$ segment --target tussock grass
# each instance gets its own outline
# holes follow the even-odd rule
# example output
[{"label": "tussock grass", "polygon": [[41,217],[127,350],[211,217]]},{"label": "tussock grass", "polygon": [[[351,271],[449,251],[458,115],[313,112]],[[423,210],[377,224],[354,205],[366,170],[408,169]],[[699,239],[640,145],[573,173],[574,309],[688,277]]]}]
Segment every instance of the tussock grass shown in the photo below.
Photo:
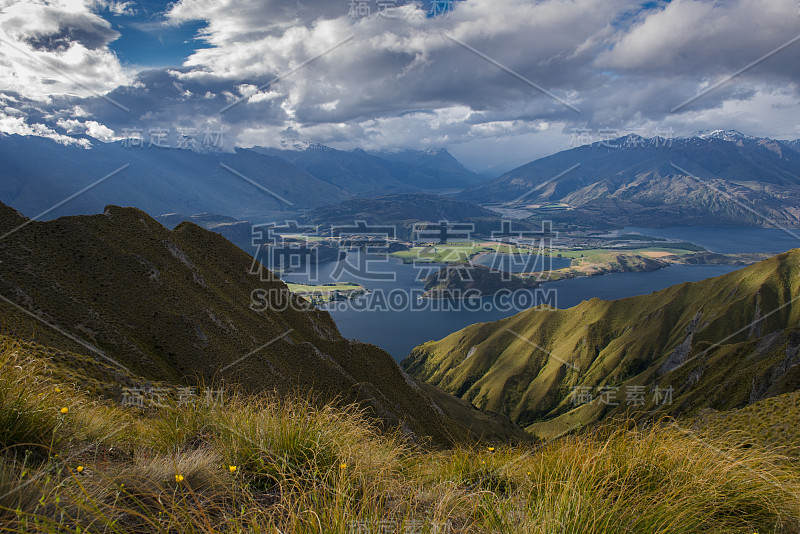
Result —
[{"label": "tussock grass", "polygon": [[59,412],[66,405],[59,405],[59,397],[54,386],[44,379],[45,369],[41,363],[20,353],[21,346],[14,344],[9,344],[0,353],[0,430],[0,445],[3,449],[13,451],[20,446],[35,447],[36,454],[41,456],[65,431],[57,432],[63,424],[64,415]]},{"label": "tussock grass", "polygon": [[643,429],[608,426],[586,435],[565,437],[538,447],[461,447],[450,450],[426,450],[395,435],[379,431],[360,409],[328,406],[270,395],[230,397],[218,404],[175,405],[148,412],[129,411],[91,398],[76,388],[52,383],[45,366],[21,347],[9,343],[0,350],[0,433],[6,446],[0,456],[0,532],[195,533],[229,532],[286,533],[417,532],[512,533],[693,532],[800,533],[800,470],[771,449],[758,446],[741,447],[727,439],[701,437],[670,423]]},{"label": "tussock grass", "polygon": [[615,430],[588,437],[572,437],[561,440],[534,457],[530,477],[529,517],[537,518],[533,523],[544,531],[560,526],[560,531],[699,532],[796,532],[798,528],[797,472],[778,467],[778,457],[767,451],[722,448],[676,427],[668,426],[643,430]]},{"label": "tussock grass", "polygon": [[693,426],[702,429],[704,433],[725,438],[735,443],[754,444],[782,451],[786,455],[793,458],[800,458],[800,427],[797,423],[800,419],[800,390],[761,400],[741,409],[725,411],[705,410],[693,419]]}]

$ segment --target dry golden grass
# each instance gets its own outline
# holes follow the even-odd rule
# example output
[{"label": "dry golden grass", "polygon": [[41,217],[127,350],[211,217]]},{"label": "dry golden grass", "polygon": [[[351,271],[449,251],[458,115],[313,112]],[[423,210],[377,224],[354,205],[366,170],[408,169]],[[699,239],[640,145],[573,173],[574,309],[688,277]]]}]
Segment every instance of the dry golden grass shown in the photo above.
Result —
[{"label": "dry golden grass", "polygon": [[723,441],[706,440],[675,426],[664,425],[643,430],[608,427],[586,435],[565,438],[537,447],[463,447],[450,450],[425,450],[394,435],[383,434],[356,408],[315,407],[308,401],[268,396],[228,398],[223,404],[175,406],[151,412],[135,412],[94,400],[76,389],[51,382],[44,367],[16,346],[7,343],[0,352],[0,435],[5,440],[0,462],[0,532],[195,533],[229,532],[286,533],[415,532],[512,533],[695,532],[800,533],[800,471],[771,450],[756,447],[738,448]]}]

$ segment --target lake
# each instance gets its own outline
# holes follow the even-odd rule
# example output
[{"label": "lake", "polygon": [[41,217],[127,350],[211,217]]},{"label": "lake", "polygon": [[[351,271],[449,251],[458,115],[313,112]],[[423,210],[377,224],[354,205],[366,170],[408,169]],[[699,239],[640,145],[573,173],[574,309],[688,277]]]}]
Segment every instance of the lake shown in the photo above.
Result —
[{"label": "lake", "polygon": [[473,263],[500,270],[507,272],[518,273],[525,273],[554,270],[571,266],[572,260],[568,258],[562,258],[554,256],[549,258],[536,254],[527,254],[487,253],[479,256],[473,260]]},{"label": "lake", "polygon": [[617,236],[629,233],[640,233],[648,236],[678,239],[701,245],[714,252],[721,253],[735,253],[739,252],[760,253],[781,253],[796,248],[800,248],[800,230],[783,230],[775,228],[704,227],[679,227],[657,228],[626,227],[622,230],[614,232]]},{"label": "lake", "polygon": [[[356,252],[350,252],[347,261],[356,266],[368,261],[369,271],[377,276],[366,277],[355,268],[343,269],[340,263],[320,264],[314,284],[344,281],[358,282],[375,293],[356,302],[337,303],[328,307],[343,336],[377,345],[387,351],[398,361],[404,359],[414,347],[427,341],[439,339],[474,323],[499,320],[522,310],[504,308],[488,296],[477,309],[433,309],[439,302],[429,299],[419,300],[415,298],[422,292],[423,284],[419,278],[442,266],[429,264],[426,268],[402,263],[399,259],[364,256]],[[579,278],[544,284],[539,290],[554,292],[558,308],[568,308],[590,298],[615,299],[650,293],[675,284],[718,276],[733,271],[736,267],[721,265],[702,265],[696,266],[674,265],[658,271],[646,273],[616,273],[590,278]],[[403,302],[398,297],[398,306],[381,306],[377,296],[391,293],[401,298],[400,293],[413,297]],[[307,273],[294,273],[281,276],[286,282],[310,282]],[[378,276],[394,277],[394,280],[370,279]]]}]

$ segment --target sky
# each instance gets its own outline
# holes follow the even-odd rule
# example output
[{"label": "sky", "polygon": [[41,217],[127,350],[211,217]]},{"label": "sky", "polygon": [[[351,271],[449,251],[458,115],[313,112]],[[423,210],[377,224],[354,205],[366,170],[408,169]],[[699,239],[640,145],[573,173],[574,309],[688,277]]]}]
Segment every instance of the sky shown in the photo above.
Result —
[{"label": "sky", "polygon": [[735,129],[751,135],[785,139],[800,139],[800,5],[797,0],[681,0],[646,2],[617,0],[471,0],[413,2],[405,0],[178,0],[172,3],[128,0],[0,0],[0,133],[48,136],[57,142],[85,146],[164,131],[175,145],[183,132],[224,132],[226,148],[255,146],[281,147],[301,143],[319,143],[342,149],[445,148],[474,170],[507,168],[592,140],[627,134],[685,136],[701,130]]}]

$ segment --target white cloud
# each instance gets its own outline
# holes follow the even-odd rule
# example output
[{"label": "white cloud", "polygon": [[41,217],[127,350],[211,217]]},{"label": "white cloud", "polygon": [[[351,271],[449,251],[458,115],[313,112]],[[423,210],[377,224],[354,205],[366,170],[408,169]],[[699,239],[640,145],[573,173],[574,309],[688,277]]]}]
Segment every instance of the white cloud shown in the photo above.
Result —
[{"label": "white cloud", "polygon": [[97,4],[99,8],[106,10],[116,16],[130,16],[136,14],[135,2],[131,1],[111,0],[98,0]]},{"label": "white cloud", "polygon": [[21,1],[5,0],[0,15],[0,91],[15,93],[34,100],[49,102],[55,94],[84,96],[103,94],[129,81],[129,75],[125,73],[116,57],[106,46],[120,35],[103,18],[90,11],[94,2],[71,0],[27,0]]},{"label": "white cloud", "polygon": [[[427,18],[374,16],[353,21],[346,15],[347,2],[304,2],[302,10],[268,1],[212,0],[180,0],[168,15],[175,22],[204,19],[209,25],[200,33],[212,47],[198,50],[187,60],[181,79],[204,83],[229,81],[232,89],[244,80],[254,96],[239,105],[251,112],[268,100],[277,123],[268,126],[247,119],[247,113],[223,118],[235,122],[244,144],[269,144],[282,123],[310,140],[370,147],[375,144],[472,143],[477,139],[529,135],[545,123],[596,127],[625,127],[657,121],[678,123],[669,110],[698,92],[710,72],[732,71],[785,41],[798,27],[793,0],[715,2],[711,0],[675,0],[641,12],[639,1],[613,0],[600,3],[588,0],[503,0],[471,0],[460,2],[448,17]],[[714,109],[730,98],[745,102],[757,96],[751,79],[744,76],[698,103],[700,108]],[[458,39],[582,110],[578,114],[448,38]],[[351,42],[293,73],[296,68],[349,36],[355,36]],[[264,98],[254,87],[286,72],[292,73],[269,86],[269,99]],[[453,109],[467,110],[455,118],[450,115]],[[414,5],[402,6],[410,14]]]},{"label": "white cloud", "polygon": [[[195,51],[176,76],[187,82],[228,85],[228,99],[250,96],[222,116],[240,136],[242,144],[275,144],[274,133],[292,125],[301,135],[332,144],[349,139],[353,145],[443,143],[466,141],[494,133],[500,135],[535,130],[541,119],[552,119],[575,112],[445,37],[449,33],[566,99],[581,99],[581,91],[590,89],[597,74],[589,67],[595,56],[592,45],[607,38],[610,24],[621,10],[633,4],[628,0],[611,0],[600,5],[588,0],[550,0],[534,3],[523,0],[472,0],[462,2],[449,17],[426,18],[421,6],[402,5],[396,18],[374,16],[354,21],[348,17],[347,2],[303,2],[304,9],[283,9],[270,2],[183,0],[175,4],[169,16],[175,22],[200,19],[209,24],[200,33],[212,47]],[[467,121],[476,110],[503,117],[486,117],[486,128]],[[256,111],[266,102],[270,105],[270,125]],[[328,54],[321,55],[352,34],[353,40]],[[255,88],[277,77],[282,78],[260,92]],[[502,124],[515,124],[509,132],[503,132]],[[315,61],[303,67],[309,59],[319,56]]]},{"label": "white cloud", "polygon": [[[707,75],[731,74],[800,35],[800,19],[797,15],[797,0],[732,0],[724,2],[712,2],[708,0],[674,0],[662,8],[652,10],[628,31],[620,34],[612,48],[598,56],[597,65],[602,68],[611,68],[626,72],[642,72],[697,77],[704,80]],[[786,50],[764,61],[753,73],[758,77],[770,74],[800,82],[800,72],[797,67],[798,48]]]},{"label": "white cloud", "polygon": [[67,134],[84,134],[97,139],[103,142],[110,142],[118,139],[114,131],[106,126],[95,121],[88,121],[84,122],[74,119],[62,119],[58,120],[56,124],[60,127],[65,130]]},{"label": "white cloud", "polygon": [[44,124],[38,123],[28,124],[25,117],[21,116],[13,116],[1,111],[0,112],[0,133],[5,134],[15,134],[25,136],[36,136],[49,138],[61,144],[68,145],[76,145],[85,148],[91,148],[91,143],[85,139],[76,139],[72,137],[58,133],[54,130]]}]

